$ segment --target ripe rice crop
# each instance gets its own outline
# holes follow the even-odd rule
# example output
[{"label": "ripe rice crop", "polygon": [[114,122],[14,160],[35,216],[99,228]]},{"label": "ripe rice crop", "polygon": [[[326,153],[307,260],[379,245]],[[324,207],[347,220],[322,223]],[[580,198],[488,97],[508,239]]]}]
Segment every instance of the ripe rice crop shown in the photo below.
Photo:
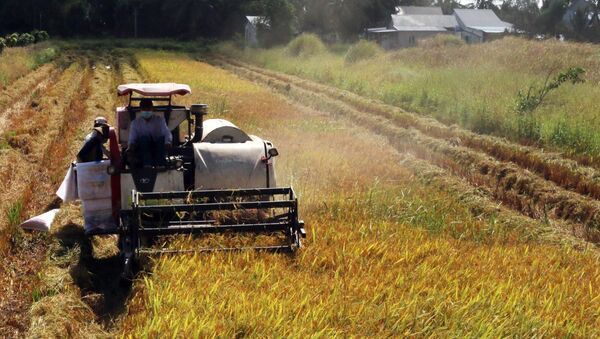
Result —
[{"label": "ripe rice crop", "polygon": [[578,251],[567,245],[548,244],[542,223],[525,217],[505,225],[506,211],[490,217],[479,217],[457,196],[419,182],[401,163],[405,159],[384,139],[342,117],[334,118],[322,112],[291,104],[263,88],[181,54],[147,51],[136,54],[143,72],[156,81],[174,81],[191,84],[194,94],[177,102],[206,102],[213,106],[227,107],[217,116],[231,120],[244,129],[274,142],[281,154],[277,161],[279,183],[293,185],[299,193],[302,218],[307,222],[308,238],[304,249],[294,256],[255,253],[207,254],[188,256],[164,256],[154,259],[149,272],[136,282],[133,297],[117,331],[124,336],[254,336],[442,336],[598,336],[600,306],[598,257],[595,250]]}]

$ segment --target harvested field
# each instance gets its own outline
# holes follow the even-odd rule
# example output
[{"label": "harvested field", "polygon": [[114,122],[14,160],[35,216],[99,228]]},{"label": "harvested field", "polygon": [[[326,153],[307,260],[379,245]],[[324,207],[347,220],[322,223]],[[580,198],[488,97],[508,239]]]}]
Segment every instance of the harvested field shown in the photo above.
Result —
[{"label": "harvested field", "polygon": [[50,83],[55,81],[60,72],[55,64],[49,64],[43,66],[29,74],[19,79],[12,84],[4,91],[0,95],[0,107],[2,107],[2,111],[0,111],[0,134],[4,133],[6,128],[7,119],[12,119],[13,116],[19,114],[26,109],[25,105],[35,106],[39,105],[38,100]]},{"label": "harvested field", "polygon": [[[54,240],[46,235],[24,233],[16,228],[21,221],[61,204],[54,194],[68,166],[79,146],[79,141],[100,109],[105,110],[105,105],[112,105],[112,99],[104,103],[113,84],[110,80],[112,73],[104,68],[93,68],[94,62],[102,60],[99,56],[92,60],[84,56],[76,58],[72,64],[65,69],[49,73],[40,82],[44,87],[44,96],[26,96],[13,107],[11,114],[6,116],[7,129],[2,136],[8,138],[10,147],[0,153],[0,169],[4,179],[0,186],[1,201],[0,230],[2,251],[4,255],[0,269],[2,286],[7,286],[0,293],[0,314],[11,314],[0,323],[0,333],[4,336],[21,336],[27,332],[31,320],[29,310],[32,300],[37,293],[42,271],[46,264],[47,250]],[[14,267],[27,270],[28,274],[18,271]],[[20,288],[14,288],[13,284],[18,284]]]}]

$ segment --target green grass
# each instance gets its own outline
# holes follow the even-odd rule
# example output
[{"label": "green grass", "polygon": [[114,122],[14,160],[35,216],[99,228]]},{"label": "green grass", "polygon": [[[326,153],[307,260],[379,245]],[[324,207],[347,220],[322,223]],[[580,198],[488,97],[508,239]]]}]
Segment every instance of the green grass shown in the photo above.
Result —
[{"label": "green grass", "polygon": [[[218,52],[271,69],[308,78],[344,89],[425,115],[432,116],[447,124],[457,124],[480,133],[502,136],[518,142],[540,144],[547,147],[562,149],[575,156],[583,156],[597,162],[600,155],[600,102],[596,99],[600,94],[600,87],[596,86],[600,79],[600,49],[594,45],[551,41],[539,42],[515,38],[507,38],[494,42],[476,45],[466,45],[450,39],[437,39],[423,44],[419,47],[383,53],[375,57],[355,63],[345,62],[345,55],[337,49],[302,57],[291,56],[285,48],[240,50],[231,44],[221,44],[215,48]],[[518,90],[528,90],[530,85],[541,85],[549,73],[555,75],[570,67],[583,67],[586,71],[583,84],[565,84],[551,93],[533,113],[533,118],[539,131],[536,135],[528,135],[527,121],[520,120],[514,108]],[[358,47],[350,45],[349,52]]]},{"label": "green grass", "polygon": [[59,54],[59,49],[49,42],[46,42],[25,47],[6,48],[0,55],[0,85],[8,85],[17,79],[40,66],[56,59]]},{"label": "green grass", "polygon": [[46,63],[50,62],[54,60],[58,57],[59,53],[59,49],[55,47],[49,47],[38,51],[33,54],[32,63],[30,66],[32,68],[36,68]]},{"label": "green grass", "polygon": [[23,205],[21,201],[16,201],[9,207],[6,213],[7,214],[8,224],[9,227],[14,227],[18,226],[21,222],[21,218],[23,210]]},{"label": "green grass", "polygon": [[345,63],[351,64],[370,59],[374,58],[383,51],[376,43],[370,41],[362,40],[349,48],[345,56]]}]

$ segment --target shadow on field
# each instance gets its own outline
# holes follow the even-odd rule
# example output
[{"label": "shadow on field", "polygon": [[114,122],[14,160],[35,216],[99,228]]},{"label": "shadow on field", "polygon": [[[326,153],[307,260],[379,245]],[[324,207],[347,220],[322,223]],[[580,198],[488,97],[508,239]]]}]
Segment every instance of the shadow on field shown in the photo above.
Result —
[{"label": "shadow on field", "polygon": [[111,320],[115,319],[126,310],[125,305],[131,293],[131,284],[124,284],[121,279],[122,267],[122,261],[116,246],[117,239],[110,236],[102,238],[92,240],[84,235],[83,226],[72,223],[64,226],[56,234],[60,244],[59,255],[64,255],[72,249],[78,247],[80,248],[78,261],[71,266],[70,274],[74,282],[80,289],[82,298],[94,311],[100,321],[109,327]]}]

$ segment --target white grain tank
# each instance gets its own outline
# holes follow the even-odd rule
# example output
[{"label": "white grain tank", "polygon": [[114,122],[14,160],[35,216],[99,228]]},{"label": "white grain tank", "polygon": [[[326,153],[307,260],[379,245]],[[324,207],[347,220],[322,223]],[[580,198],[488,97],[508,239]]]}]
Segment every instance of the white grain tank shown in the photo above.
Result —
[{"label": "white grain tank", "polygon": [[276,180],[274,168],[274,159],[269,157],[269,150],[274,148],[271,143],[255,136],[250,136],[229,121],[221,119],[208,119],[204,123],[201,143],[194,143],[195,177],[195,189],[223,189],[276,187]]}]

